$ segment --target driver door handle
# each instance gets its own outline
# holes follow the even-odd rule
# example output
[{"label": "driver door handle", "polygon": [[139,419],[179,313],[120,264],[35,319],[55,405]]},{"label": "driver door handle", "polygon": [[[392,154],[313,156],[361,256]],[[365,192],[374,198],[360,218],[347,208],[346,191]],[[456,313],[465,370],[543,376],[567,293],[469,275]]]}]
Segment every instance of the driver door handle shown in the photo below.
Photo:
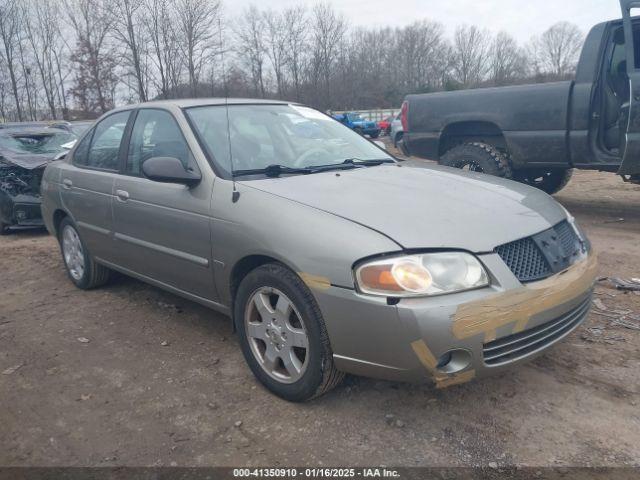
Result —
[{"label": "driver door handle", "polygon": [[63,183],[63,188],[68,189],[69,189],[73,186],[73,182],[69,179],[64,179],[62,183]]},{"label": "driver door handle", "polygon": [[129,193],[123,190],[116,190],[116,195],[118,198],[120,200],[124,202],[128,200],[129,198]]}]

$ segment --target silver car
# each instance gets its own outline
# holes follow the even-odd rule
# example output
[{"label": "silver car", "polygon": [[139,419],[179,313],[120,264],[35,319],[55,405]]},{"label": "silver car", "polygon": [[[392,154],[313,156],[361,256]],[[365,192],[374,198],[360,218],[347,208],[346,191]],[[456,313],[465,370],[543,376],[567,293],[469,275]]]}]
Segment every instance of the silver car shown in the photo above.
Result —
[{"label": "silver car", "polygon": [[401,164],[376,145],[322,113],[302,105],[272,101],[207,99],[155,102],[117,109],[101,117],[64,159],[48,165],[43,179],[43,214],[48,230],[58,238],[70,280],[84,290],[105,284],[111,271],[118,271],[200,303],[232,317],[246,361],[257,378],[275,394],[292,401],[305,401],[330,390],[348,373],[401,381],[433,381],[441,388],[500,371],[541,352],[574,330],[587,315],[597,265],[587,240],[568,213],[550,197],[536,189],[494,177],[435,166]]},{"label": "silver car", "polygon": [[397,148],[401,139],[402,139],[404,131],[401,119],[401,113],[398,113],[393,119],[391,123],[390,138],[393,144],[393,146]]}]

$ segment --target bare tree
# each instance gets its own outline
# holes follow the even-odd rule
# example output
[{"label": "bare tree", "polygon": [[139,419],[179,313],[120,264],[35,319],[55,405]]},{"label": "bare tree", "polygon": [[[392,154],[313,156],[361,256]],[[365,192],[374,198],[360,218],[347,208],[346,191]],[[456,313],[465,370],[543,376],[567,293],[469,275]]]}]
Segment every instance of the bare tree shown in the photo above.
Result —
[{"label": "bare tree", "polygon": [[74,30],[76,41],[76,47],[71,56],[75,72],[75,86],[72,93],[78,100],[82,108],[89,112],[102,113],[113,108],[114,100],[113,96],[117,79],[115,72],[116,62],[113,47],[108,42],[108,36],[112,28],[112,18],[108,9],[110,4],[105,0],[64,0],[69,23]]},{"label": "bare tree", "polygon": [[332,105],[331,84],[332,71],[339,58],[339,52],[347,30],[346,20],[336,12],[329,3],[317,3],[313,9],[312,20],[312,34],[313,38],[312,51],[312,63],[311,68],[312,82],[316,83],[319,79],[322,84],[321,96],[317,98],[316,102],[322,108],[326,109]]},{"label": "bare tree", "polygon": [[490,54],[491,80],[494,85],[505,85],[511,83],[516,79],[524,77],[526,73],[526,57],[522,50],[518,45],[515,39],[505,32],[499,32],[494,40]]},{"label": "bare tree", "polygon": [[23,121],[23,115],[21,101],[21,96],[19,92],[17,70],[18,67],[16,58],[18,45],[20,41],[20,23],[21,17],[17,0],[0,0],[0,37],[2,44],[4,63],[8,71],[18,120]]},{"label": "bare tree", "polygon": [[135,88],[139,101],[143,102],[147,100],[147,83],[146,52],[143,51],[146,40],[143,36],[144,31],[141,27],[143,10],[143,0],[113,0],[111,4],[113,31],[117,39],[124,47],[125,52],[121,57],[124,63],[130,65],[131,73],[135,80]]},{"label": "bare tree", "polygon": [[176,89],[180,83],[184,64],[179,45],[178,34],[176,30],[177,20],[177,13],[172,9],[170,0],[146,0],[143,21],[147,37],[150,41],[150,55],[154,70],[154,84],[160,95],[164,98],[168,98],[172,89]]},{"label": "bare tree", "polygon": [[192,94],[196,95],[197,86],[204,63],[213,59],[219,52],[222,45],[218,45],[221,8],[220,0],[176,0],[175,5],[179,26],[178,33],[179,45],[185,58],[190,87]]},{"label": "bare tree", "polygon": [[284,93],[285,81],[285,69],[287,58],[287,42],[289,34],[286,29],[286,18],[284,15],[269,9],[264,15],[264,21],[266,29],[266,51],[272,67],[275,76],[277,97],[282,98]]},{"label": "bare tree", "polygon": [[488,32],[481,30],[475,26],[468,26],[464,25],[457,28],[455,32],[452,52],[453,56],[453,70],[455,74],[455,78],[465,87],[476,85],[482,80],[487,72],[490,47],[490,37]]},{"label": "bare tree", "polygon": [[51,118],[56,118],[57,110],[57,105],[61,105],[59,101],[56,56],[64,47],[61,37],[60,30],[61,17],[58,3],[53,0],[30,0],[25,3],[24,28],[30,51],[36,66],[39,77],[39,88],[43,92]]},{"label": "bare tree", "polygon": [[286,40],[286,66],[293,82],[295,99],[300,101],[302,77],[306,62],[305,63],[308,41],[307,31],[308,27],[308,22],[307,11],[303,5],[300,5],[286,9],[283,14],[284,20],[284,28],[287,33]]},{"label": "bare tree", "polygon": [[235,30],[238,39],[237,52],[242,61],[249,69],[251,76],[255,94],[264,97],[266,93],[264,77],[264,69],[265,57],[267,49],[265,43],[264,31],[265,21],[264,17],[253,4],[246,9]]},{"label": "bare tree", "polygon": [[535,61],[535,66],[538,73],[549,73],[559,78],[564,77],[574,72],[579,52],[583,42],[583,35],[577,26],[568,22],[560,22],[555,24],[548,29],[538,38],[533,39],[530,46],[531,51]]}]

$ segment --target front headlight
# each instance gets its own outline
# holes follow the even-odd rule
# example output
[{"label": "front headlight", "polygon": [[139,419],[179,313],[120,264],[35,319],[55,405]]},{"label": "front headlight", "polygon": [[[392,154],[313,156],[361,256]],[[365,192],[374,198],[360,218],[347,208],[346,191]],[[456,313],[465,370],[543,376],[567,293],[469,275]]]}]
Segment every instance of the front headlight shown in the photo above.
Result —
[{"label": "front headlight", "polygon": [[482,265],[477,258],[470,254],[462,252],[441,252],[395,257],[391,257],[364,263],[356,267],[355,274],[358,289],[363,293],[382,296],[401,297],[430,296],[463,291],[489,285],[488,275]]}]

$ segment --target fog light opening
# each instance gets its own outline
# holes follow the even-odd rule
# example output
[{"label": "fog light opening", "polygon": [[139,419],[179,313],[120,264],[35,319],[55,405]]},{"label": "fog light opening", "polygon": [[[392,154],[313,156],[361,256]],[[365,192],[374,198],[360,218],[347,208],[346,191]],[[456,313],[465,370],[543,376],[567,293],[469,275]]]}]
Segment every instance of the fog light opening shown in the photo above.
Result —
[{"label": "fog light opening", "polygon": [[467,350],[459,349],[454,349],[445,353],[438,358],[437,370],[444,373],[451,374],[461,372],[469,366],[471,362],[471,354]]}]

